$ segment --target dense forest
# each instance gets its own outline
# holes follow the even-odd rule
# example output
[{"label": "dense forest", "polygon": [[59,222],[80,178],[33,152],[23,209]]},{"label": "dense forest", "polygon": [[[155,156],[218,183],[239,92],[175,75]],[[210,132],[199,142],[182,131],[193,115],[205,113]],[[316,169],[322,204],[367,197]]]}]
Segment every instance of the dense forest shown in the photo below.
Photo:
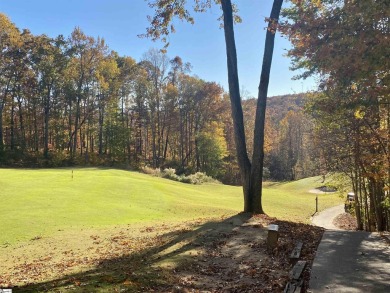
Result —
[{"label": "dense forest", "polygon": [[[159,50],[151,49],[145,53],[139,63],[129,56],[120,56],[105,44],[104,39],[86,36],[80,28],[75,28],[69,37],[60,36],[53,38],[43,35],[35,36],[26,29],[20,30],[2,13],[0,19],[1,34],[0,93],[0,164],[8,166],[25,166],[32,167],[82,165],[123,167],[136,169],[146,166],[153,168],[174,168],[178,174],[203,172],[226,183],[239,184],[239,179],[228,96],[220,85],[191,75],[191,64],[185,62],[178,56],[171,58]],[[303,113],[304,95],[272,97],[269,102],[266,132],[266,177],[280,180],[300,178],[314,174],[316,169],[312,157],[310,133],[313,122]],[[248,141],[252,141],[256,105],[254,99],[246,99],[243,104]]]}]

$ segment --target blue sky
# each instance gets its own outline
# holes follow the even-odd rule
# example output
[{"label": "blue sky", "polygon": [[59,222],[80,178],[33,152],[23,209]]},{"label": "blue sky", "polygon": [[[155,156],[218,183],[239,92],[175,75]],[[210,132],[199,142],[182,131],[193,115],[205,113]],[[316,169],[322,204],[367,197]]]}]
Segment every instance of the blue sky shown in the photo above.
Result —
[{"label": "blue sky", "polygon": [[[27,28],[34,34],[46,34],[53,37],[61,34],[67,37],[77,25],[88,35],[104,37],[109,48],[116,51],[121,55],[130,56],[139,61],[147,50],[152,47],[161,48],[162,44],[146,39],[141,39],[136,36],[143,33],[148,25],[146,16],[154,13],[143,0],[0,0],[0,12],[5,13],[19,29]],[[195,26],[179,21],[175,24],[177,32],[169,37],[170,46],[167,53],[170,57],[179,56],[186,62],[190,62],[193,67],[192,73],[208,81],[217,81],[228,91],[224,37],[223,32],[219,27],[218,17],[222,14],[217,6],[207,13],[195,15]],[[259,81],[265,36],[265,26],[264,17],[268,16],[271,10],[272,0],[236,0],[243,22],[235,27],[240,79],[240,87],[250,96],[257,96],[257,89]],[[290,60],[284,55],[289,47],[289,41],[277,35],[269,88],[269,96],[296,93],[315,89],[315,83],[313,79],[293,82],[290,78],[296,74],[289,70]]]}]

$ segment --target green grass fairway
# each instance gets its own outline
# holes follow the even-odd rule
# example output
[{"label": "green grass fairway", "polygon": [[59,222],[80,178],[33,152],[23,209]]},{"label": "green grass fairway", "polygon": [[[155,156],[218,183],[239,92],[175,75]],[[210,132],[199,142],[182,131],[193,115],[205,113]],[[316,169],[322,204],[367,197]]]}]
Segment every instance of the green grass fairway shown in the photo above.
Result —
[{"label": "green grass fairway", "polygon": [[[135,223],[145,225],[157,222],[176,222],[202,218],[218,217],[232,215],[243,210],[242,188],[215,184],[195,185],[185,184],[134,172],[111,169],[84,168],[86,169],[74,169],[72,178],[72,169],[45,169],[39,170],[17,169],[0,169],[0,245],[12,244],[65,231],[114,226]],[[315,209],[315,195],[308,193],[308,190],[319,185],[314,177],[291,183],[267,185],[264,190],[264,209],[270,215],[282,219],[306,222]],[[341,199],[336,195],[320,195],[319,203],[321,209],[341,203]]]}]

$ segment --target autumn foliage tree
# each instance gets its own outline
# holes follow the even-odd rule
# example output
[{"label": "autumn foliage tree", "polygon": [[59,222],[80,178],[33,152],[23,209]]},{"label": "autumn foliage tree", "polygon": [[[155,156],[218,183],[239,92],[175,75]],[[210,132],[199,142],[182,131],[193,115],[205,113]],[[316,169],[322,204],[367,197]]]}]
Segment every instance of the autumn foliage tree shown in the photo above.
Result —
[{"label": "autumn foliage tree", "polygon": [[294,46],[288,53],[293,59],[295,68],[306,70],[300,77],[306,77],[312,74],[318,74],[321,79],[320,87],[321,93],[311,100],[310,108],[316,121],[318,138],[323,142],[323,152],[330,170],[344,172],[350,177],[355,194],[355,211],[360,229],[377,230],[381,231],[389,228],[390,220],[390,200],[389,196],[390,184],[390,167],[389,89],[390,79],[389,70],[390,66],[388,57],[390,53],[389,38],[389,28],[390,2],[381,0],[357,1],[352,0],[340,1],[335,0],[319,1],[304,1],[292,1],[292,6],[284,11],[287,20],[283,28]]}]

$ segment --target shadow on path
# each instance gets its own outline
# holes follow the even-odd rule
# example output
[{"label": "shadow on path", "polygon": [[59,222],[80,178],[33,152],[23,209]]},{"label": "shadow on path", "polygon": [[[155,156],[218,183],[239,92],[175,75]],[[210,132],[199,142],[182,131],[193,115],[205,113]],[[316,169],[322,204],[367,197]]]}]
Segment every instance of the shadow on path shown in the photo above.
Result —
[{"label": "shadow on path", "polygon": [[360,231],[343,231],[327,230],[324,234],[318,249],[312,268],[311,277],[309,286],[311,292],[315,293],[322,292],[390,292],[390,247],[379,234],[371,233]]}]

